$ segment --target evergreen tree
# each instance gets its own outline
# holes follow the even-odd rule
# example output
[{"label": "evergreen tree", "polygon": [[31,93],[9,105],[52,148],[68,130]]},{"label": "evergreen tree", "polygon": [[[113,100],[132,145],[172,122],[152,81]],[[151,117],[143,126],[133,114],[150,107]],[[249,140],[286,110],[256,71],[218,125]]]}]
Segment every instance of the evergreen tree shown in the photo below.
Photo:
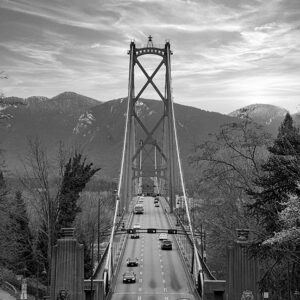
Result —
[{"label": "evergreen tree", "polygon": [[[283,289],[283,286],[288,287],[287,281],[292,282],[291,288],[295,288],[296,279],[300,263],[299,258],[299,245],[289,239],[284,243],[279,244],[269,243],[276,232],[283,232],[285,224],[282,218],[282,214],[290,200],[291,194],[299,199],[300,195],[299,185],[300,181],[300,136],[299,131],[293,124],[293,120],[289,114],[287,114],[279,129],[277,137],[272,146],[268,148],[270,155],[266,163],[262,165],[263,174],[258,176],[255,180],[256,190],[247,191],[254,201],[248,205],[249,212],[253,215],[256,216],[262,230],[257,236],[256,240],[252,245],[253,254],[257,256],[263,260],[266,267],[266,272],[261,281],[262,287],[272,288],[277,294],[287,298],[289,292],[287,288]],[[292,274],[288,269],[292,268]]]},{"label": "evergreen tree", "polygon": [[15,195],[15,202],[12,206],[11,212],[11,216],[13,225],[13,235],[16,247],[16,254],[14,264],[14,268],[20,269],[20,266],[27,269],[31,273],[35,274],[35,263],[34,259],[32,246],[33,242],[33,237],[30,230],[29,225],[29,221],[25,202],[20,191],[17,191]]},{"label": "evergreen tree", "polygon": [[258,218],[260,224],[263,225],[267,235],[269,235],[280,229],[279,214],[284,207],[284,203],[289,199],[289,195],[300,195],[300,191],[298,185],[300,181],[300,168],[298,163],[300,156],[300,137],[299,130],[293,125],[293,121],[290,115],[287,114],[279,129],[278,135],[272,146],[267,149],[270,151],[270,156],[267,162],[262,165],[263,174],[255,179],[255,184],[258,188],[257,191],[249,191],[250,196],[253,198],[254,202],[248,206],[250,212]]},{"label": "evergreen tree", "polygon": [[93,168],[93,163],[87,163],[85,158],[83,158],[81,154],[75,153],[73,157],[69,159],[68,163],[66,164],[63,176],[63,179],[59,195],[59,209],[57,229],[59,230],[64,227],[68,227],[72,226],[76,216],[80,210],[77,204],[80,194],[94,174],[100,170],[99,168]]}]

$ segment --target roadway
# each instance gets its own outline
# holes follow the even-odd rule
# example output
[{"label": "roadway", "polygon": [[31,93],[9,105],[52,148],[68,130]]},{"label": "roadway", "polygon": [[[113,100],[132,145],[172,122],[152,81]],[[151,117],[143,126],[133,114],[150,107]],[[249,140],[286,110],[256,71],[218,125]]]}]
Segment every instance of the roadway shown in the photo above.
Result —
[{"label": "roadway", "polygon": [[[130,300],[134,299],[141,300],[172,300],[181,298],[194,300],[195,299],[191,291],[187,276],[181,261],[175,241],[172,235],[168,236],[173,242],[173,250],[161,250],[158,238],[158,233],[153,234],[149,233],[140,233],[140,239],[128,239],[123,258],[121,262],[121,266],[116,279],[116,283],[113,294],[111,299],[116,300]],[[144,197],[144,204],[145,213],[141,215],[134,215],[132,224],[140,224],[142,228],[160,228],[165,229],[169,228],[168,222],[161,206],[156,208],[154,205],[154,198],[150,197]],[[130,283],[124,284],[122,275],[127,270],[133,270],[136,275],[136,283]],[[137,267],[126,267],[126,259],[129,258],[138,258],[139,264]]]}]

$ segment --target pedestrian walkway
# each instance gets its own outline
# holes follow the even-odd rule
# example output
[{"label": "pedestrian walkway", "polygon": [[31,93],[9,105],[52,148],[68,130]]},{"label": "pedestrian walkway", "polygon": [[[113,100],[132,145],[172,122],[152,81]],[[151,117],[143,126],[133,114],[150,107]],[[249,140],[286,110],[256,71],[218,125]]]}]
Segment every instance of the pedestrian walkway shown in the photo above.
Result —
[{"label": "pedestrian walkway", "polygon": [[7,292],[0,288],[0,300],[16,300],[16,298],[12,296]]}]

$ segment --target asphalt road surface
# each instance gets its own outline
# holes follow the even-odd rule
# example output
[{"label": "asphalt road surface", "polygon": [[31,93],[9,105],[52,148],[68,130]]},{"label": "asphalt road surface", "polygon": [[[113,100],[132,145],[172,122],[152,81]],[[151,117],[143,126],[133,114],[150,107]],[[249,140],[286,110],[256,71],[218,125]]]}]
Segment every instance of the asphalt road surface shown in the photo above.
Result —
[{"label": "asphalt road surface", "polygon": [[[185,299],[195,299],[191,292],[186,273],[185,272],[174,241],[172,250],[161,250],[160,243],[158,239],[159,233],[152,234],[150,233],[140,233],[140,239],[128,239],[120,270],[117,277],[117,281],[112,298],[114,300],[130,300],[134,299],[141,300],[153,300],[160,299],[164,300]],[[144,204],[145,213],[142,215],[134,215],[133,224],[139,223],[142,228],[157,228],[168,229],[168,222],[161,206],[156,208],[154,205],[154,198],[150,197],[144,197]],[[123,273],[127,270],[131,270],[135,272],[136,276],[136,283],[123,283]],[[126,267],[126,259],[129,258],[138,258],[139,265],[136,267]],[[173,240],[173,236],[169,234],[169,239]]]}]

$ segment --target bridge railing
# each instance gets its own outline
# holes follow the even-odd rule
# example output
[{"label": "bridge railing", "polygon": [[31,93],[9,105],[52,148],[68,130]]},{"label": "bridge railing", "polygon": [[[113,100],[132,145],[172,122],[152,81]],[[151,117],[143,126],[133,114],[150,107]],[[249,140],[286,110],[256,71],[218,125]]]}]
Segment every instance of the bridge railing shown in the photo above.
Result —
[{"label": "bridge railing", "polygon": [[111,233],[110,241],[107,250],[107,255],[104,268],[103,274],[104,290],[104,294],[108,295],[114,283],[115,278],[118,272],[126,244],[128,237],[127,233],[121,235],[117,233],[121,231],[126,228],[130,227],[132,221],[133,213],[131,209],[129,209],[129,213],[126,213],[124,209],[119,217],[117,209],[120,206],[116,204],[116,212],[114,218],[113,227]]}]

